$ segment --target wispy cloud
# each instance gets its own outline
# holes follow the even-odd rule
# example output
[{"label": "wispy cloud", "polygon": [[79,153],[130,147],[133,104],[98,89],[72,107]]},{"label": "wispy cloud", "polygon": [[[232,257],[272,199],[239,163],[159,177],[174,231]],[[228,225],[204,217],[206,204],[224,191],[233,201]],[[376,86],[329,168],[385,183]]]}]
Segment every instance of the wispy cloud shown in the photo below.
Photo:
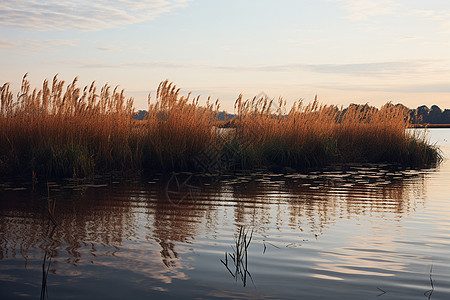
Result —
[{"label": "wispy cloud", "polygon": [[0,2],[0,26],[37,30],[60,30],[64,29],[97,30],[123,25],[132,24],[154,19],[162,14],[167,13],[179,7],[187,5],[188,0],[146,0],[142,1],[124,0],[101,0],[97,1],[85,0],[48,0],[44,2],[37,0],[25,0],[21,1],[13,0],[4,0]]},{"label": "wispy cloud", "polygon": [[406,16],[411,18],[427,20],[435,22],[443,29],[450,32],[450,5],[448,2],[435,0],[423,1],[424,2],[418,1],[414,2],[406,0],[326,0],[329,2],[338,4],[346,13],[346,18],[357,21],[365,21],[371,19],[372,17],[384,15],[390,15],[397,18],[401,16]]},{"label": "wispy cloud", "polygon": [[35,40],[12,40],[0,39],[0,49],[4,49],[6,51],[11,51],[12,48],[15,51],[21,51],[21,50],[29,52],[31,51],[47,49],[54,47],[54,48],[69,47],[75,47],[77,42],[70,40],[61,39],[45,40],[41,41]]},{"label": "wispy cloud", "polygon": [[217,68],[239,71],[257,71],[280,72],[291,72],[300,71],[331,74],[341,74],[357,76],[364,76],[379,77],[409,73],[409,74],[422,72],[424,69],[428,72],[432,71],[436,71],[440,68],[435,66],[437,60],[406,60],[404,61],[390,61],[382,62],[360,63],[336,64],[298,64],[298,63],[279,65],[253,66],[242,67],[234,66],[217,66]]},{"label": "wispy cloud", "polygon": [[437,21],[448,21],[450,16],[450,12],[445,10],[443,12],[442,10],[440,11],[429,9],[417,9],[419,10],[414,10],[413,13],[424,18],[426,18]]},{"label": "wispy cloud", "polygon": [[205,65],[196,65],[187,63],[169,62],[160,61],[150,62],[136,62],[119,64],[109,63],[91,63],[71,61],[72,62],[65,62],[63,63],[77,65],[82,68],[119,68],[117,69],[126,68],[181,68],[192,68],[200,66],[204,69]]},{"label": "wispy cloud", "polygon": [[96,49],[100,51],[110,52],[113,51],[119,51],[123,50],[119,47],[111,45],[109,45],[105,46],[97,47]]},{"label": "wispy cloud", "polygon": [[[408,74],[436,73],[449,74],[450,70],[448,62],[440,60],[403,60],[399,61],[372,62],[364,63],[330,64],[308,64],[300,63],[269,65],[230,65],[210,64],[198,62],[191,63],[164,61],[138,61],[120,64],[114,63],[75,61],[70,61],[58,62],[58,64],[66,64],[75,65],[81,68],[115,68],[119,69],[134,68],[157,68],[180,69],[212,69],[236,72],[309,72],[327,74],[349,75],[350,76],[384,77]],[[47,62],[51,64],[56,62]]]},{"label": "wispy cloud", "polygon": [[354,20],[366,20],[373,16],[382,15],[391,15],[395,14],[398,10],[400,5],[399,5],[398,1],[392,0],[329,0],[330,2],[334,2],[340,4],[348,13],[347,18]]},{"label": "wispy cloud", "polygon": [[3,48],[11,48],[17,46],[17,42],[15,42],[7,40],[0,40],[0,49]]},{"label": "wispy cloud", "polygon": [[380,76],[396,74],[400,74],[414,72],[418,70],[422,69],[430,63],[429,61],[414,60],[412,61],[391,61],[385,62],[365,63],[343,64],[332,64],[312,65],[308,65],[311,71],[322,73],[330,73],[345,74],[361,76],[360,75]]},{"label": "wispy cloud", "polygon": [[450,8],[445,10],[427,9],[414,10],[412,13],[416,16],[437,23],[440,29],[445,31],[446,33],[450,32]]},{"label": "wispy cloud", "polygon": [[450,82],[444,83],[438,83],[416,84],[371,84],[369,85],[347,84],[341,82],[337,83],[327,83],[319,85],[317,87],[329,89],[349,91],[372,92],[381,92],[404,93],[450,93]]}]

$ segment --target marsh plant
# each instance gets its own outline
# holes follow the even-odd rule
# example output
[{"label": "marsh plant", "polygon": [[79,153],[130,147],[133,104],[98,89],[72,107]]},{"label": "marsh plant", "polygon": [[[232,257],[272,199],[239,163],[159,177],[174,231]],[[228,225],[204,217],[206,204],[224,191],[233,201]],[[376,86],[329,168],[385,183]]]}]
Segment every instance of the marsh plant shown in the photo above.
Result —
[{"label": "marsh plant", "polygon": [[246,99],[239,95],[235,105],[235,116],[228,124],[231,129],[218,132],[217,127],[222,125],[217,118],[220,107],[219,100],[201,105],[198,97],[180,94],[180,90],[172,83],[166,80],[159,85],[155,100],[149,98],[148,114],[145,119],[140,121],[133,119],[134,109],[133,98],[127,98],[122,90],[105,85],[99,91],[94,83],[83,88],[77,88],[77,77],[67,85],[55,76],[51,82],[44,80],[41,90],[31,88],[26,74],[16,98],[7,83],[2,86],[0,92],[0,176],[23,175],[35,178],[50,177],[84,177],[115,171],[124,172],[147,171],[202,171],[214,165],[244,169],[276,166],[297,169],[313,168],[337,162],[384,162],[421,167],[440,160],[439,152],[423,138],[405,133],[410,124],[409,113],[404,106],[388,103],[379,109],[367,106],[351,105],[346,108],[319,104],[317,98],[309,104],[298,101],[288,108],[284,99],[275,100],[265,97]]},{"label": "marsh plant", "polygon": [[236,281],[240,280],[245,288],[247,282],[248,277],[253,280],[251,275],[248,269],[248,249],[250,245],[252,238],[253,234],[253,230],[249,232],[249,230],[242,225],[239,229],[239,233],[235,236],[234,240],[234,244],[232,247],[233,252],[229,253],[225,252],[224,260],[220,260],[221,262]]},{"label": "marsh plant", "polygon": [[273,101],[266,98],[242,100],[240,96],[236,102],[237,116],[236,122],[239,135],[242,140],[251,140],[252,142],[243,152],[243,160],[246,166],[254,166],[261,162],[278,166],[286,166],[297,169],[301,169],[326,165],[331,163],[362,162],[386,162],[412,166],[424,166],[431,163],[440,161],[441,157],[437,149],[429,145],[424,137],[410,135],[405,131],[410,125],[409,111],[405,106],[387,103],[379,109],[365,105],[352,105],[344,109],[331,105],[321,105],[316,98],[313,102],[305,105],[302,100],[298,101],[287,111],[285,101],[279,99],[276,113],[271,109]]},{"label": "marsh plant", "polygon": [[136,135],[130,130],[133,126],[133,121],[131,117],[133,112],[133,100],[125,98],[124,92],[106,85],[102,87],[99,93],[93,83],[82,90],[76,86],[76,78],[64,88],[65,83],[55,76],[52,82],[44,81],[43,85],[41,90],[31,90],[26,74],[22,81],[21,89],[15,101],[8,84],[4,84],[1,90],[0,123],[1,132],[0,145],[0,172],[4,174],[18,173],[35,174],[62,177],[81,177],[90,175],[97,171],[116,169],[135,168],[139,166],[140,145]]}]

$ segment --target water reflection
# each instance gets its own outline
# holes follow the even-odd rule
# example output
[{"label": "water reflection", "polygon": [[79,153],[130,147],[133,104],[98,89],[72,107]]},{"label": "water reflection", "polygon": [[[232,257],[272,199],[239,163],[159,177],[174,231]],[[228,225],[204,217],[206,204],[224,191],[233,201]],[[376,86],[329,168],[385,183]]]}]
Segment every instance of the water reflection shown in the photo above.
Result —
[{"label": "water reflection", "polygon": [[[215,186],[204,186],[192,197],[185,198],[181,203],[170,202],[163,196],[164,190],[161,185],[147,185],[142,183],[90,190],[83,192],[65,192],[57,195],[55,218],[60,225],[53,238],[58,244],[55,248],[66,243],[64,250],[70,254],[70,263],[77,264],[81,256],[80,249],[89,244],[93,255],[97,252],[95,245],[112,246],[111,255],[118,251],[125,240],[132,240],[138,237],[144,227],[146,238],[157,242],[161,247],[161,255],[165,265],[170,266],[177,257],[173,242],[190,243],[198,233],[199,227],[204,226],[205,231],[213,232],[219,217],[216,210],[220,207],[231,208],[235,224],[250,224],[264,232],[264,224],[272,223],[279,227],[287,224],[293,228],[308,227],[312,231],[323,231],[338,218],[349,218],[354,216],[369,215],[384,218],[400,219],[424,204],[425,188],[423,174],[406,171],[394,173],[386,171],[381,176],[379,168],[369,172],[365,169],[360,169],[362,173],[354,171],[303,175],[251,174],[220,182]],[[0,259],[16,256],[18,250],[24,258],[28,249],[44,247],[42,241],[42,233],[46,229],[48,221],[46,214],[46,197],[34,198],[28,194],[2,192],[0,227],[3,237],[0,246]],[[345,176],[355,172],[355,176]]]},{"label": "water reflection", "polygon": [[280,174],[250,175],[231,180],[227,183],[231,197],[236,200],[233,204],[236,224],[252,224],[264,232],[265,224],[276,225],[279,229],[287,223],[291,228],[299,228],[306,229],[318,234],[327,228],[339,218],[359,217],[364,215],[399,220],[413,211],[419,206],[423,206],[425,193],[424,174],[413,170],[385,170],[372,166],[370,170],[366,167],[352,168],[345,170],[337,170],[305,175],[300,174],[284,176]]},{"label": "water reflection", "polygon": [[[130,279],[142,283],[148,277],[167,284],[177,280],[189,280],[188,271],[202,263],[195,260],[195,250],[200,247],[213,252],[213,244],[229,245],[223,236],[232,232],[238,233],[242,225],[251,227],[266,250],[267,245],[289,248],[301,247],[301,243],[321,235],[340,219],[357,219],[368,215],[371,223],[383,220],[399,222],[425,203],[426,186],[423,173],[412,170],[390,169],[383,165],[362,165],[357,166],[342,166],[321,172],[312,172],[308,174],[269,174],[264,172],[246,173],[225,176],[218,182],[195,179],[188,184],[199,188],[187,198],[180,189],[176,199],[167,197],[167,184],[157,180],[110,184],[106,187],[86,187],[80,190],[58,186],[50,191],[56,202],[54,217],[58,224],[50,238],[46,233],[49,226],[47,197],[37,195],[28,191],[0,191],[0,260],[23,258],[26,268],[28,260],[42,260],[42,252],[51,253],[52,261],[51,273],[72,276],[95,276],[95,266],[108,270],[126,270],[132,272]],[[393,241],[375,239],[369,248],[363,248],[356,242],[346,248],[322,253],[321,262],[317,263],[313,277],[343,279],[342,274],[393,276],[393,270],[401,272],[403,265],[399,262],[397,266],[390,260],[382,261],[387,245]],[[284,232],[287,227],[302,239],[275,238],[272,232]],[[368,256],[377,262],[377,270],[369,271]],[[72,266],[89,266],[93,268],[83,268],[83,273]],[[154,285],[153,290],[164,291],[166,287]],[[388,271],[382,274],[383,263]],[[353,240],[359,240],[356,233]]]}]

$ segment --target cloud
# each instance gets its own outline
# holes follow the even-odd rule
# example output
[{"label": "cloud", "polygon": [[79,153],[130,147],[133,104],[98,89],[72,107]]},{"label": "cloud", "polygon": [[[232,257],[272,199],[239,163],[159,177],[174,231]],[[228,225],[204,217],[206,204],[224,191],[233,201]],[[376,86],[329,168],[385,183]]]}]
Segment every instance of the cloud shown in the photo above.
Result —
[{"label": "cloud", "polygon": [[450,82],[446,83],[437,83],[415,84],[373,84],[367,85],[347,84],[338,82],[340,83],[327,83],[319,85],[317,87],[328,89],[348,91],[373,92],[379,92],[402,93],[450,93]]},{"label": "cloud", "polygon": [[427,72],[435,72],[439,70],[439,68],[434,67],[434,64],[441,61],[433,60],[406,60],[404,61],[393,61],[366,63],[334,64],[298,64],[298,63],[278,65],[254,66],[246,66],[242,67],[236,66],[216,66],[216,68],[234,71],[254,71],[277,72],[295,72],[299,71],[330,74],[342,74],[356,76],[377,76],[381,77],[385,76],[402,74],[409,73],[407,74],[420,73],[423,69]]},{"label": "cloud", "polygon": [[414,15],[424,19],[429,20],[438,24],[441,30],[443,30],[448,33],[449,31],[450,33],[450,11],[447,7],[447,9],[438,10],[426,9],[421,9],[415,10],[412,12]]},{"label": "cloud", "polygon": [[430,63],[427,61],[392,61],[384,62],[366,63],[344,64],[332,64],[310,65],[307,66],[311,71],[321,73],[331,73],[355,75],[360,76],[360,75],[381,76],[396,74],[401,74],[415,72],[425,67]]},{"label": "cloud", "polygon": [[[83,68],[115,68],[119,69],[136,68],[152,68],[185,69],[211,69],[238,72],[309,72],[325,74],[335,74],[362,77],[360,76],[373,77],[385,77],[401,75],[439,73],[443,75],[449,74],[450,70],[447,61],[439,60],[424,60],[409,60],[361,63],[337,64],[312,64],[298,63],[274,65],[227,65],[211,64],[194,62],[190,63],[163,61],[138,61],[126,63],[110,63],[100,62],[70,61],[56,62],[59,64],[68,64]],[[45,62],[48,63],[56,63],[54,62]]]},{"label": "cloud", "polygon": [[[346,18],[357,21],[365,21],[377,16],[384,16],[389,15],[395,18],[405,17],[414,19],[416,23],[421,19],[435,22],[435,23],[439,24],[441,30],[445,30],[445,32],[450,32],[450,6],[449,2],[437,0],[420,1],[398,0],[325,0],[332,3],[336,3],[347,13]],[[376,29],[378,27],[372,27]]]},{"label": "cloud", "polygon": [[77,61],[67,61],[63,64],[70,64],[79,66],[82,68],[106,68],[104,69],[113,68],[119,68],[117,69],[126,68],[178,68],[176,69],[185,68],[194,68],[199,66],[201,67],[205,67],[205,65],[201,66],[197,64],[197,65],[185,63],[169,62],[157,62],[159,61],[151,62],[136,62],[119,64],[109,63],[89,63]]},{"label": "cloud", "polygon": [[96,1],[86,0],[49,0],[44,2],[40,0],[25,0],[21,1],[13,0],[3,0],[0,4],[0,26],[46,31],[47,30],[55,30],[74,29],[90,31],[137,23],[154,19],[162,14],[167,13],[179,7],[183,7],[187,5],[188,0],[146,0],[142,1],[124,0],[100,0]]},{"label": "cloud", "polygon": [[63,47],[74,47],[77,45],[74,41],[62,39],[55,39],[51,40],[45,40],[41,41],[35,40],[0,40],[0,49],[9,49],[7,51],[11,51],[12,47],[16,52],[16,50],[21,51],[29,51],[47,49],[54,47],[58,48]]},{"label": "cloud", "polygon": [[439,11],[435,10],[427,9],[418,9],[413,11],[413,13],[421,17],[441,22],[444,21],[448,21],[450,16],[450,12],[446,10]]},{"label": "cloud", "polygon": [[416,40],[421,39],[421,37],[415,36],[404,36],[400,38],[399,39],[403,41],[410,40]]},{"label": "cloud", "polygon": [[334,2],[340,4],[348,13],[347,18],[354,20],[366,20],[373,16],[382,15],[393,15],[398,11],[399,7],[398,1],[392,0],[329,0],[330,2]]},{"label": "cloud", "polygon": [[385,89],[388,91],[400,92],[405,93],[450,93],[450,81],[446,83],[438,83],[422,84],[406,85],[402,85],[396,86],[389,88]]},{"label": "cloud", "polygon": [[116,46],[108,45],[110,46],[105,46],[95,48],[100,51],[110,52],[111,51],[121,51],[121,48]]},{"label": "cloud", "polygon": [[8,49],[8,51],[12,51],[9,49],[14,49],[14,51],[19,50],[24,50],[28,51],[31,49],[35,49],[33,50],[46,48],[51,44],[49,41],[45,41],[41,42],[33,40],[20,41],[4,40],[0,40],[0,49]]},{"label": "cloud", "polygon": [[11,48],[17,46],[17,42],[15,42],[7,40],[0,40],[0,49],[3,48]]}]

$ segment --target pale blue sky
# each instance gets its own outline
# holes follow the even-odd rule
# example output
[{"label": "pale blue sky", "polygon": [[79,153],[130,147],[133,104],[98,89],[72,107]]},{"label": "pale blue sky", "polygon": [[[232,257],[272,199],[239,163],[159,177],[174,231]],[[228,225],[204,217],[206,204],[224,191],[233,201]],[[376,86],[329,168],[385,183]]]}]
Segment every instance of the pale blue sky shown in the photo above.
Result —
[{"label": "pale blue sky", "polygon": [[99,86],[108,83],[124,88],[127,95],[134,96],[136,108],[145,108],[147,92],[155,90],[160,81],[168,78],[184,91],[220,99],[223,107],[231,112],[234,101],[241,92],[249,98],[263,91],[271,97],[282,97],[291,102],[299,98],[311,101],[316,93],[323,103],[345,105],[352,103],[367,103],[378,106],[388,101],[399,102],[411,107],[436,104],[443,108],[450,108],[450,1],[446,0],[296,0],[260,1],[208,0],[159,0],[139,1],[123,0],[81,1],[1,0],[0,8],[0,83],[8,82],[17,87],[26,71],[34,87],[39,87],[44,79],[53,77],[58,72],[60,79],[70,81],[77,75],[82,85],[95,80]]}]

